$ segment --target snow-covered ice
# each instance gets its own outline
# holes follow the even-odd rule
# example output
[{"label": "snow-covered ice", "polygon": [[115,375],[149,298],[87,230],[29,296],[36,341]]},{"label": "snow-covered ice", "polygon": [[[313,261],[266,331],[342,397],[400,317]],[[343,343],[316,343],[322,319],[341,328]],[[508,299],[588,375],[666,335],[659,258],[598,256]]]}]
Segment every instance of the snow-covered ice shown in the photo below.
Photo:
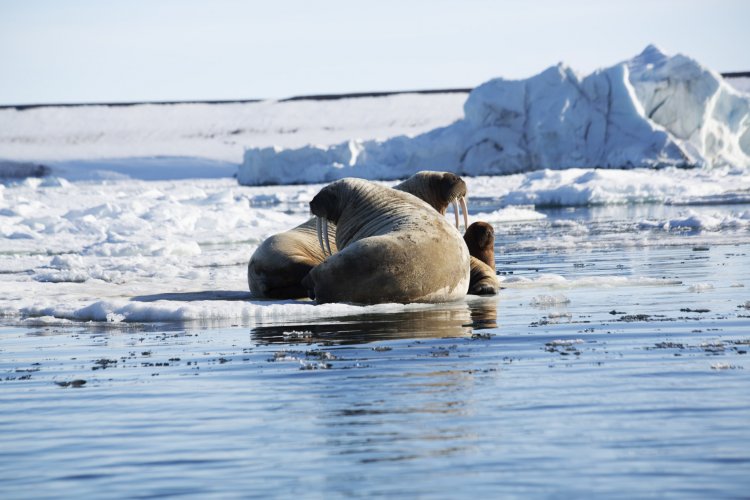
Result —
[{"label": "snow-covered ice", "polygon": [[[197,320],[207,322],[246,322],[261,318],[319,318],[369,312],[398,312],[428,305],[386,305],[367,308],[343,304],[318,306],[306,301],[254,302],[247,291],[246,268],[250,255],[263,239],[308,219],[308,203],[321,185],[249,187],[237,185],[234,179],[151,181],[121,180],[73,182],[48,176],[0,185],[0,315],[12,320],[52,317],[59,320],[125,322]],[[621,221],[590,231],[588,222],[549,216],[530,206],[517,206],[507,201],[544,199],[541,194],[561,189],[570,179],[553,175],[536,188],[532,180],[539,172],[513,175],[512,182],[502,177],[469,178],[471,220],[488,220],[495,226],[498,248],[505,253],[520,249],[540,251],[557,248],[583,249],[662,245],[688,237],[701,244],[748,242],[750,213],[743,205],[676,207],[662,218],[639,218],[623,226]],[[610,181],[591,174],[587,181],[600,198],[570,197],[571,206],[604,199],[619,203],[637,203],[653,199],[638,194],[645,185],[657,185],[672,176],[691,175],[686,170],[635,171],[621,171],[615,194]],[[675,284],[675,280],[612,276],[572,280],[556,273],[530,277],[502,276],[503,287],[557,289]],[[712,195],[750,187],[747,177],[712,169],[700,183],[686,179],[683,184],[701,185],[704,191],[693,192],[699,201],[706,192]],[[489,211],[473,208],[475,203],[495,207]],[[660,201],[675,195],[670,190],[659,195]],[[623,197],[622,191],[633,193],[631,198]]]},{"label": "snow-covered ice", "polygon": [[247,185],[322,182],[348,176],[376,179],[404,178],[422,169],[446,169],[465,175],[499,175],[540,169],[661,167],[670,166],[689,167],[750,166],[750,97],[726,83],[720,75],[683,55],[668,56],[651,45],[639,55],[627,61],[583,77],[562,63],[526,80],[494,79],[475,88],[466,100],[463,119],[415,137],[399,136],[384,141],[354,139],[331,146],[309,146],[287,150],[278,146],[248,149],[238,175],[239,182]]},{"label": "snow-covered ice", "polygon": [[[330,176],[356,175],[394,179],[419,168],[450,169],[466,174],[472,221],[484,220],[494,224],[499,255],[682,245],[746,244],[750,225],[750,169],[746,163],[747,97],[726,85],[719,76],[682,56],[666,57],[651,47],[635,59],[581,78],[562,64],[524,82],[494,80],[476,89],[465,103],[465,94],[408,94],[374,98],[211,105],[205,104],[63,107],[0,111],[0,312],[8,321],[44,324],[71,321],[143,322],[160,321],[248,322],[258,318],[314,318],[366,312],[395,312],[431,306],[383,305],[368,309],[344,304],[317,306],[308,301],[254,302],[247,291],[246,266],[252,251],[269,235],[289,229],[308,218],[308,202]],[[547,290],[592,287],[673,286],[680,279],[613,275],[571,278],[557,272],[500,276],[504,288],[539,290],[533,296],[550,295]],[[643,204],[667,208],[614,219],[561,216],[554,207],[631,207]],[[254,182],[305,182],[299,185],[243,186],[233,178],[245,147],[251,163],[262,156],[276,163],[259,165]],[[304,166],[297,162],[334,155],[349,159],[339,165]],[[562,168],[591,155],[609,160],[588,165],[629,168]],[[641,164],[623,158],[657,158],[662,169],[630,168]],[[532,143],[543,153],[533,157],[534,171],[525,162]],[[684,158],[691,158],[704,168],[677,169]],[[595,138],[596,123],[614,133]],[[443,161],[447,155],[464,156],[461,165]],[[518,109],[517,95],[536,97]],[[247,161],[238,174],[248,183]],[[490,145],[503,139],[503,153]],[[619,147],[632,139],[632,149]]]},{"label": "snow-covered ice", "polygon": [[505,205],[564,206],[577,206],[643,203],[694,204],[743,203],[750,202],[750,170],[728,167],[719,167],[711,169],[695,169],[691,170],[672,168],[658,170],[644,169],[623,170],[617,169],[606,170],[573,168],[564,170],[542,170],[514,175],[471,177],[466,179],[470,197],[500,197]]},{"label": "snow-covered ice", "polygon": [[[466,93],[424,94],[411,94],[331,100],[267,101],[230,104],[183,104],[161,105],[144,104],[128,106],[43,107],[23,110],[0,109],[0,159],[44,163],[55,167],[60,160],[68,170],[78,161],[87,160],[90,168],[92,161],[106,160],[105,167],[123,159],[144,158],[153,162],[161,158],[180,160],[199,158],[208,166],[212,161],[220,165],[232,164],[235,174],[245,148],[275,146],[293,148],[313,144],[333,144],[355,137],[366,139],[383,139],[402,134],[415,135],[460,119]],[[131,176],[138,178],[139,171]]]},{"label": "snow-covered ice", "polygon": [[750,76],[742,76],[729,78],[726,80],[737,90],[746,94],[750,95]]}]

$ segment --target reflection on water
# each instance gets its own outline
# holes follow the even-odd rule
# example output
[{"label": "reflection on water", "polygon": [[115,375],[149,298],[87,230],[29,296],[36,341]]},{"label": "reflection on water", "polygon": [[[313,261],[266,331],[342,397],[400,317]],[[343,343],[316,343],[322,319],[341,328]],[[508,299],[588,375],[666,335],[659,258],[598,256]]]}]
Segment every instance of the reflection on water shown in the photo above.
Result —
[{"label": "reflection on water", "polygon": [[[161,325],[61,324],[0,330],[0,498],[73,498],[186,496],[197,497],[488,497],[745,498],[750,487],[747,471],[750,464],[750,348],[750,246],[718,245],[696,252],[690,243],[668,247],[615,245],[545,251],[537,246],[571,225],[552,223],[555,219],[617,218],[617,209],[601,211],[581,209],[552,211],[538,231],[518,229],[518,238],[535,239],[521,251],[498,253],[499,271],[529,280],[526,286],[508,286],[496,297],[470,297],[459,303],[428,306],[410,311],[280,323],[275,319],[254,318],[250,326],[211,328],[195,323]],[[207,291],[138,297],[142,300],[247,300],[245,292]],[[542,273],[556,273],[578,286],[551,288],[533,282]],[[663,279],[655,283],[616,284],[619,276]],[[589,223],[586,239],[602,243],[601,228]],[[499,229],[499,245],[513,243],[511,232]],[[624,240],[611,223],[608,238]]]},{"label": "reflection on water", "polygon": [[497,327],[497,319],[498,297],[488,297],[469,301],[438,305],[431,308],[405,312],[385,314],[368,314],[320,320],[314,322],[275,324],[257,326],[251,330],[253,338],[259,342],[268,343],[291,343],[300,342],[309,343],[330,342],[338,344],[355,344],[390,340],[416,338],[445,338],[471,336],[472,331]]},{"label": "reflection on water", "polygon": [[468,303],[469,304],[472,326],[474,330],[493,329],[498,327],[497,321],[498,317],[498,311],[499,297],[478,297]]}]

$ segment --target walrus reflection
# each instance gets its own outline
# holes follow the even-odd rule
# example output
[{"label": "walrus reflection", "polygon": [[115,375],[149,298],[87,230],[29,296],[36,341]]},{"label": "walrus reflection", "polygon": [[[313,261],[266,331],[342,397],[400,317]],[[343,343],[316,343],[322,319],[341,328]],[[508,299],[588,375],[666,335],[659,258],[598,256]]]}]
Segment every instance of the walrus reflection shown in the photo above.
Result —
[{"label": "walrus reflection", "polygon": [[479,221],[471,224],[467,229],[464,235],[464,239],[471,255],[471,262],[470,281],[468,293],[476,295],[495,295],[499,288],[499,282],[496,278],[494,252],[494,228],[486,222]]},{"label": "walrus reflection", "polygon": [[[281,299],[291,299],[307,297],[307,291],[301,282],[311,269],[321,263],[329,256],[337,252],[336,241],[336,225],[325,220],[313,217],[299,226],[284,232],[273,235],[264,240],[251,257],[248,266],[248,284],[254,298]],[[460,177],[448,172],[420,171],[393,188],[411,194],[426,202],[443,216],[451,203],[454,207],[457,228],[459,227],[458,210],[459,202],[463,211],[464,227],[467,227],[466,185]]]},{"label": "walrus reflection", "polygon": [[254,340],[266,344],[315,343],[358,344],[387,340],[464,337],[471,336],[473,321],[470,307],[477,308],[464,303],[455,303],[421,310],[379,314],[368,314],[332,319],[325,322],[259,326],[250,331]]},{"label": "walrus reflection", "polygon": [[485,296],[472,301],[469,304],[472,328],[476,331],[487,329],[493,329],[498,327],[497,321],[498,315],[498,299],[495,297],[487,297]]}]

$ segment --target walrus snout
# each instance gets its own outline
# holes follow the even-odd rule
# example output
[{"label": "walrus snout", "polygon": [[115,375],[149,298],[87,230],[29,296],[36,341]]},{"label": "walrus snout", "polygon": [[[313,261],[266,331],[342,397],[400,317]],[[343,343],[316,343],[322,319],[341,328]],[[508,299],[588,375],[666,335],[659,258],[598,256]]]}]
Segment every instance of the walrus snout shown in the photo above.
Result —
[{"label": "walrus snout", "polygon": [[337,199],[330,185],[322,190],[310,201],[310,208],[311,212],[316,218],[316,231],[321,250],[325,259],[332,254],[328,228],[328,221],[335,215],[333,210],[336,205]]},{"label": "walrus snout", "polygon": [[464,180],[460,177],[450,172],[444,172],[439,182],[441,195],[448,203],[453,205],[455,217],[456,228],[459,229],[459,209],[458,204],[460,203],[463,214],[464,225],[465,231],[468,227],[468,210],[466,201],[467,193],[467,187]]},{"label": "walrus snout", "polygon": [[465,197],[467,193],[467,186],[461,177],[449,172],[444,172],[440,181],[440,188],[443,199],[450,201],[461,197]]},{"label": "walrus snout", "polygon": [[317,217],[328,219],[331,211],[330,208],[335,204],[335,196],[328,190],[325,188],[319,192],[309,203],[311,214]]}]

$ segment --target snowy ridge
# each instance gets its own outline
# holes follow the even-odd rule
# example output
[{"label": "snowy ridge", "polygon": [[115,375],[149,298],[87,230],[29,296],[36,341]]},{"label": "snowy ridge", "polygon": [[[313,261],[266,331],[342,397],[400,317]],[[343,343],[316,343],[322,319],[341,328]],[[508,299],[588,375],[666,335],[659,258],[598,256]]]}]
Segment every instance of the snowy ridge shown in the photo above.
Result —
[{"label": "snowy ridge", "polygon": [[297,149],[265,148],[248,148],[238,175],[239,182],[247,185],[322,182],[348,176],[376,179],[401,179],[423,169],[443,169],[466,175],[499,175],[542,169],[592,168],[685,167],[750,166],[750,98],[727,84],[720,75],[681,55],[669,57],[650,45],[636,58],[582,77],[562,63],[526,80],[493,79],[471,91],[464,107],[464,118],[448,126],[435,129],[413,138],[401,136],[385,140],[354,140],[328,147],[309,146]]}]

